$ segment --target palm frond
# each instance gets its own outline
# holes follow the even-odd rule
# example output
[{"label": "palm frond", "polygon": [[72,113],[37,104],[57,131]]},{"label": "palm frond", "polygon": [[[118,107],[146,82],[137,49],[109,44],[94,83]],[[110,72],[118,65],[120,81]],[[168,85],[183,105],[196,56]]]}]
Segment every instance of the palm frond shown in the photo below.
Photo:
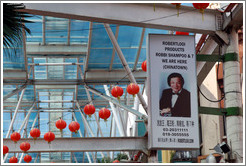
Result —
[{"label": "palm frond", "polygon": [[31,34],[31,33],[30,29],[27,28],[24,23],[32,23],[32,21],[27,20],[24,18],[31,17],[28,13],[20,12],[19,13],[18,9],[23,9],[26,7],[22,4],[18,3],[3,3],[3,46],[7,49],[4,49],[4,54],[8,55],[7,56],[7,57],[11,57],[14,55],[10,55],[12,52],[11,53],[7,50],[11,50],[8,48],[14,49],[18,48],[22,45],[23,39],[23,32],[27,32],[27,33]]}]

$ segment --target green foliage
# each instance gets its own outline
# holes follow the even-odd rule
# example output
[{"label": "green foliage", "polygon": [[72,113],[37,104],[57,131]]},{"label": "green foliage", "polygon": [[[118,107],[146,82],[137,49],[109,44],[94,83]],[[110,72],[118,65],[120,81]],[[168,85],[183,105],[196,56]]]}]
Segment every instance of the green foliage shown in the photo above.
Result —
[{"label": "green foliage", "polygon": [[97,158],[97,163],[112,163],[112,161],[110,157],[103,157],[100,162],[99,158],[98,160]]},{"label": "green foliage", "polygon": [[[15,49],[19,48],[22,44],[23,38],[23,31],[27,32],[27,33],[31,34],[30,30],[26,27],[24,23],[28,23],[32,22],[24,19],[31,16],[26,13],[17,11],[20,9],[24,9],[26,7],[22,4],[10,3],[3,3],[3,46],[6,48],[11,48]],[[5,49],[5,52],[8,56],[8,49]]]},{"label": "green foliage", "polygon": [[118,153],[116,158],[114,159],[117,160],[121,161],[123,159],[124,160],[128,160],[128,158],[127,154],[123,153]]}]

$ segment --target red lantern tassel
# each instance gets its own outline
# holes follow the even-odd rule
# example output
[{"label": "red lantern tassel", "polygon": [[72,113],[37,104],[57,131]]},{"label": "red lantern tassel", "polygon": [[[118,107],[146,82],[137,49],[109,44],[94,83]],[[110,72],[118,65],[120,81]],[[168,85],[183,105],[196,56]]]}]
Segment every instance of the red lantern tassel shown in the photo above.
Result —
[{"label": "red lantern tassel", "polygon": [[200,11],[202,14],[202,21],[204,21],[204,9],[202,8],[201,7]]},{"label": "red lantern tassel", "polygon": [[179,10],[181,6],[181,4],[176,4],[177,13],[177,17],[179,17]]}]

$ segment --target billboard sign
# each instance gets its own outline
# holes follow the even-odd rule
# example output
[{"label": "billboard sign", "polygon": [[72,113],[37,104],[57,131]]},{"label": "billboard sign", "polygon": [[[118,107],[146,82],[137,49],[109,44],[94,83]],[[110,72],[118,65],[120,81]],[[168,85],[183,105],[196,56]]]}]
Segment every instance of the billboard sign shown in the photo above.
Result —
[{"label": "billboard sign", "polygon": [[197,88],[196,63],[195,48],[195,36],[179,35],[167,35],[149,34],[148,39],[148,57],[147,61],[148,71],[148,88],[149,120],[148,124],[149,130],[148,136],[149,138],[149,149],[199,149],[199,128],[198,111]]}]

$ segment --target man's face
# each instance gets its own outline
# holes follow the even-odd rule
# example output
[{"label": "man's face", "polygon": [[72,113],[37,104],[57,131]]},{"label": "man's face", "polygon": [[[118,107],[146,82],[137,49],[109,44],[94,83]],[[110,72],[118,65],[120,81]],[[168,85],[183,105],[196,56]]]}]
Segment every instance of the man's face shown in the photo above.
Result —
[{"label": "man's face", "polygon": [[174,93],[176,93],[180,91],[182,87],[182,83],[179,77],[173,77],[173,79],[172,77],[170,81],[171,89],[172,89]]}]

